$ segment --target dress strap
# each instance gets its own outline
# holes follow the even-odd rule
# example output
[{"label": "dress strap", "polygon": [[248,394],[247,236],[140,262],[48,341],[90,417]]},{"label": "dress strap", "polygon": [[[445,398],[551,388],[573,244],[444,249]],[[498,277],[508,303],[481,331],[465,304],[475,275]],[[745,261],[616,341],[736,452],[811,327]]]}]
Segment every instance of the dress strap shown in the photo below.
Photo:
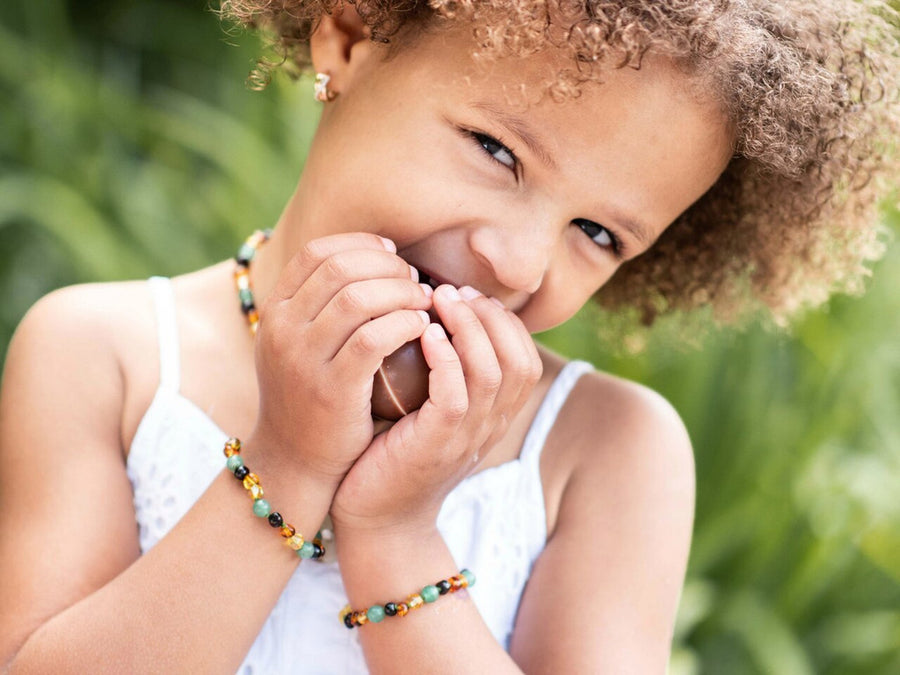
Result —
[{"label": "dress strap", "polygon": [[519,459],[522,463],[534,464],[538,463],[548,435],[560,411],[579,378],[585,373],[593,370],[593,365],[584,361],[573,360],[565,364],[551,384],[532,422],[520,452]]},{"label": "dress strap", "polygon": [[179,347],[174,295],[172,284],[169,278],[155,276],[148,280],[156,311],[158,334],[160,369],[160,387],[177,393],[180,386],[180,370]]}]

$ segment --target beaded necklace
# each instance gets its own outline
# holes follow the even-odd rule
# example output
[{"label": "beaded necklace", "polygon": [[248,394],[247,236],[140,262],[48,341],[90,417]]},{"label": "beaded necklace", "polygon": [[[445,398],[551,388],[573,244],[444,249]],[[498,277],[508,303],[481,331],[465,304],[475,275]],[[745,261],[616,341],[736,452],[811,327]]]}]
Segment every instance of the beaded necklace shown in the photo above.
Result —
[{"label": "beaded necklace", "polygon": [[[234,278],[242,313],[246,316],[250,333],[255,336],[258,328],[259,316],[251,286],[249,272],[251,263],[260,247],[270,239],[272,233],[271,229],[254,231],[240,247],[235,257],[235,263]],[[323,539],[330,542],[334,540],[330,516],[328,514],[325,521],[313,540],[314,546],[323,553],[313,556],[318,561],[329,561],[333,558],[327,555],[331,548],[326,550],[323,545]]]},{"label": "beaded necklace", "polygon": [[256,231],[248,237],[244,244],[240,247],[235,257],[236,266],[234,276],[242,313],[246,316],[251,336],[256,334],[259,320],[259,316],[250,284],[249,271],[250,263],[254,258],[259,247],[269,240],[272,232],[270,228]]}]

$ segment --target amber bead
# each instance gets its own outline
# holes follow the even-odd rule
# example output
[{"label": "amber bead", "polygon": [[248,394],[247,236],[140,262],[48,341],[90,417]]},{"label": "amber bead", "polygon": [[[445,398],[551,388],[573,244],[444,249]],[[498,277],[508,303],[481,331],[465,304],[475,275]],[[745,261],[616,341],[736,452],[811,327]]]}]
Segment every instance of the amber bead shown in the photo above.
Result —
[{"label": "amber bead", "polygon": [[252,500],[256,500],[262,498],[264,494],[263,488],[260,485],[256,484],[252,485],[248,488],[248,493]]},{"label": "amber bead", "polygon": [[360,612],[354,612],[355,620],[356,624],[360,626],[364,625],[369,622],[368,616],[365,611]]},{"label": "amber bead", "polygon": [[422,596],[417,593],[409,596],[407,600],[407,604],[410,610],[418,609],[423,606],[424,602]]},{"label": "amber bead", "polygon": [[449,579],[452,587],[451,591],[456,591],[463,588],[463,578],[458,575],[455,575]]},{"label": "amber bead", "polygon": [[384,610],[386,615],[390,616],[394,616],[398,613],[398,608],[397,603],[389,602],[384,605]]},{"label": "amber bead", "polygon": [[295,534],[285,540],[286,544],[295,551],[300,549],[303,546],[304,540],[301,534]]},{"label": "amber bead", "polygon": [[452,584],[447,580],[440,580],[435,585],[438,589],[439,593],[442,595],[447,594],[451,590]]},{"label": "amber bead", "polygon": [[243,484],[246,489],[250,489],[251,485],[259,485],[260,481],[259,477],[254,473],[250,472],[248,475],[243,478]]},{"label": "amber bead", "polygon": [[402,602],[400,603],[396,603],[396,615],[401,617],[406,615],[409,611],[409,607],[406,603]]},{"label": "amber bead", "polygon": [[281,529],[281,536],[287,538],[292,537],[295,533],[294,527],[289,524],[284,524]]},{"label": "amber bead", "polygon": [[235,469],[234,473],[235,477],[239,480],[243,480],[243,478],[247,476],[250,472],[246,465],[243,465]]},{"label": "amber bead", "polygon": [[241,442],[236,438],[229,438],[226,442],[224,448],[224,453],[226,457],[231,457],[232,455],[239,454],[241,449]]},{"label": "amber bead", "polygon": [[283,523],[283,518],[280,513],[276,512],[269,513],[268,520],[269,524],[274,528],[278,528],[282,527]]}]

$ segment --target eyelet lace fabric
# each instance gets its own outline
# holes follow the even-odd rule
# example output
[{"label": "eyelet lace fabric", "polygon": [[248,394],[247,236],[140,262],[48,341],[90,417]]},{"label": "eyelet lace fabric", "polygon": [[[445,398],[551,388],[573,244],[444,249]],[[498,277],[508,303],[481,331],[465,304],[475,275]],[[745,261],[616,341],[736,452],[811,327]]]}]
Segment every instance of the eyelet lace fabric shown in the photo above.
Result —
[{"label": "eyelet lace fabric", "polygon": [[[591,369],[590,363],[568,362],[552,384],[533,421],[518,459],[476,473],[459,484],[447,497],[436,522],[459,568],[468,567],[478,575],[478,584],[468,591],[495,638],[508,649],[521,596],[533,565],[546,543],[546,515],[539,469],[540,452],[559,411],[579,376]],[[204,411],[178,393],[178,347],[171,288],[168,279],[154,278],[150,282],[159,321],[161,384],[137,431],[127,459],[127,472],[133,486],[135,514],[139,528],[141,551],[146,552],[168,533],[223,469],[221,449],[227,436]],[[348,631],[336,616],[346,599],[337,563],[303,563],[296,569],[238,671],[243,675],[289,673],[351,674],[368,672],[358,638],[359,631]],[[441,611],[439,602],[428,611]]]}]

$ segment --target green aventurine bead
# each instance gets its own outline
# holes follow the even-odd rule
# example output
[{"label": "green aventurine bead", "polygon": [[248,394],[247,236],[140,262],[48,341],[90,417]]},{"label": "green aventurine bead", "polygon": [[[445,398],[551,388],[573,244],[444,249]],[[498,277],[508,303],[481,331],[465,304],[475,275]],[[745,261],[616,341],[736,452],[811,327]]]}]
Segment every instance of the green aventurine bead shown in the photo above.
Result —
[{"label": "green aventurine bead", "polygon": [[367,610],[366,614],[370,622],[375,623],[381,622],[385,618],[385,614],[383,606],[378,605],[373,605]]},{"label": "green aventurine bead", "polygon": [[475,584],[476,578],[472,572],[467,569],[461,569],[460,574],[466,578],[469,588]]},{"label": "green aventurine bead", "polygon": [[244,288],[239,290],[239,298],[241,302],[246,303],[253,303],[254,300],[252,292],[249,288]]},{"label": "green aventurine bead", "polygon": [[309,559],[313,557],[314,552],[315,548],[313,542],[305,541],[303,545],[297,551],[297,555],[304,559]]},{"label": "green aventurine bead", "polygon": [[439,595],[440,595],[439,590],[436,586],[432,585],[427,585],[421,590],[420,594],[425,602],[426,603],[431,603],[438,599]]},{"label": "green aventurine bead", "polygon": [[251,245],[245,242],[240,248],[237,256],[248,261],[252,261],[256,253],[256,249]]},{"label": "green aventurine bead", "polygon": [[229,471],[234,472],[234,470],[243,465],[243,461],[240,455],[235,454],[228,458],[226,464]]},{"label": "green aventurine bead", "polygon": [[269,503],[264,499],[255,499],[253,505],[253,511],[256,516],[261,517],[267,517],[271,511]]}]

